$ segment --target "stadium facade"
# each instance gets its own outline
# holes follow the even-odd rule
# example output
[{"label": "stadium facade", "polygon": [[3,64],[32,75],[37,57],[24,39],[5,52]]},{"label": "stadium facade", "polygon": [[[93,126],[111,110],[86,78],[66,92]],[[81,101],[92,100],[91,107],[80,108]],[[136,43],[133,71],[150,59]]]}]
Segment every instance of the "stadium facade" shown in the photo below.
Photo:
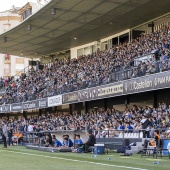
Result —
[{"label": "stadium facade", "polygon": [[[169,25],[169,10],[167,7],[169,2],[160,3],[160,1],[140,0],[142,1],[118,1],[114,0],[110,1],[94,1],[94,4],[92,3],[91,9],[87,9],[83,11],[83,7],[88,7],[88,3],[83,0],[76,0],[72,3],[66,0],[62,1],[52,0],[49,3],[16,27],[0,35],[1,38],[7,37],[7,43],[1,42],[0,44],[2,47],[0,51],[5,54],[8,50],[10,54],[16,55],[20,53],[22,48],[23,56],[35,59],[39,58],[42,62],[41,67],[45,58],[47,63],[58,57],[63,58],[63,60],[66,55],[71,57],[71,59],[76,58],[79,56],[86,55],[96,52],[99,48],[101,51],[108,50],[114,46],[126,42],[131,42],[131,40],[137,38],[143,33],[150,33],[153,31],[159,30],[163,25]],[[128,71],[121,71],[113,75],[115,80],[113,83],[103,85],[53,96],[41,99],[17,103],[5,104],[1,105],[0,108],[1,117],[19,117],[21,116],[28,117],[32,115],[40,115],[47,114],[47,112],[53,113],[58,112],[66,112],[84,114],[90,110],[94,110],[97,108],[103,108],[107,111],[107,108],[113,108],[123,110],[126,105],[138,105],[143,106],[148,105],[153,107],[157,107],[159,101],[164,101],[169,104],[170,71],[167,71],[129,79],[128,75]],[[135,58],[134,62],[138,63],[139,62],[150,58],[151,54]],[[141,9],[145,8],[145,15],[139,14]],[[163,6],[162,10],[157,10],[159,6]],[[32,30],[25,30],[30,25]],[[131,18],[135,13],[137,19]],[[153,9],[147,8],[154,4]]]}]

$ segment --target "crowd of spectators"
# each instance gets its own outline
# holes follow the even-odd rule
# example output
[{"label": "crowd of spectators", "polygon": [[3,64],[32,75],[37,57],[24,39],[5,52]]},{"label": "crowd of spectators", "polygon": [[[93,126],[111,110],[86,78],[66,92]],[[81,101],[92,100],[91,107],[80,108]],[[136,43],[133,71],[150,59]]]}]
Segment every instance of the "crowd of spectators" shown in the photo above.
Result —
[{"label": "crowd of spectators", "polygon": [[[97,52],[90,54],[86,56],[81,56],[76,59],[68,59],[60,61],[56,59],[50,66],[46,65],[44,66],[43,70],[36,70],[32,69],[27,73],[22,74],[20,78],[15,81],[14,77],[6,88],[6,92],[2,97],[0,101],[1,104],[6,104],[22,102],[38,99],[74,91],[106,84],[117,81],[129,78],[133,78],[150,74],[152,74],[170,69],[170,28],[167,26],[163,26],[161,29],[150,34],[142,34],[139,38],[135,39],[130,42],[125,42],[110,49],[103,51],[97,50]],[[146,61],[141,61],[136,67],[134,64],[134,58],[141,56],[147,55],[151,53],[151,57]]]},{"label": "crowd of spectators", "polygon": [[[95,133],[96,138],[107,137],[118,137],[119,133],[123,131],[130,133],[146,132],[143,137],[154,137],[154,129],[160,130],[161,134],[161,138],[170,138],[170,104],[168,107],[165,102],[160,102],[158,108],[152,108],[148,106],[142,107],[134,105],[130,108],[126,107],[124,111],[120,111],[113,109],[115,108],[105,110],[101,108],[101,109],[90,111],[84,115],[79,115],[75,112],[72,116],[68,113],[62,114],[53,114],[47,113],[46,116],[33,116],[27,119],[23,118],[17,120],[15,119],[11,119],[7,120],[7,124],[8,128],[12,128],[14,132],[31,132],[35,131],[36,132],[56,130],[58,131],[67,130],[79,130],[86,131],[90,129]],[[3,120],[1,118],[0,123],[0,129],[2,128],[2,124]],[[145,131],[142,130],[145,129]]]},{"label": "crowd of spectators", "polygon": [[5,78],[1,77],[0,78],[0,88],[5,87],[7,87],[11,81],[13,77],[3,77]]}]

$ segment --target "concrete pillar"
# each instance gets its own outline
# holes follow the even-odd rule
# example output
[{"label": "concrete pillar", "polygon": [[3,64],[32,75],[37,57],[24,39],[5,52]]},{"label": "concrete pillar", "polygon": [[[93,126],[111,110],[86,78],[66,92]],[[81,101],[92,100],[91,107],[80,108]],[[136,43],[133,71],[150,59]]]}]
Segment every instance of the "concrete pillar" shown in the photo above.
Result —
[{"label": "concrete pillar", "polygon": [[158,100],[157,95],[157,91],[153,91],[153,107],[156,108],[157,108],[158,105],[157,98]]},{"label": "concrete pillar", "polygon": [[39,116],[42,116],[42,109],[39,109]]},{"label": "concrete pillar", "polygon": [[69,104],[69,114],[72,115],[73,115],[73,113],[72,104]]},{"label": "concrete pillar", "polygon": [[71,59],[76,58],[77,58],[77,49],[75,48],[71,48],[70,51],[70,55]]},{"label": "concrete pillar", "polygon": [[27,118],[27,116],[25,111],[23,111],[23,116],[26,120]]},{"label": "concrete pillar", "polygon": [[11,72],[11,76],[15,76],[17,74],[16,71],[17,67],[16,69],[16,56],[11,55],[11,64],[10,65],[11,69],[10,67]]},{"label": "concrete pillar", "polygon": [[106,112],[107,109],[107,98],[105,98],[104,101],[104,108]]}]

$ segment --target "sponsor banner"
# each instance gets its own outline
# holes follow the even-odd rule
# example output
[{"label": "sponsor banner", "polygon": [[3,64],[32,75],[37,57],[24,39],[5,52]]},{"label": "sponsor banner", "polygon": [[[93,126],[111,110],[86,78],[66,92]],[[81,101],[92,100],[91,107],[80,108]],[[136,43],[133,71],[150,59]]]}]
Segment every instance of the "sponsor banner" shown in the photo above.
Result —
[{"label": "sponsor banner", "polygon": [[62,105],[62,95],[56,95],[58,96],[48,97],[48,107],[56,106],[61,105]]},{"label": "sponsor banner", "polygon": [[78,102],[78,92],[70,92],[72,93],[63,94],[62,97],[62,103],[65,104],[75,103]]},{"label": "sponsor banner", "polygon": [[154,76],[154,89],[165,88],[166,87],[170,87],[170,72],[162,72],[164,73],[156,74]]},{"label": "sponsor banner", "polygon": [[145,76],[147,77],[142,77],[134,79],[132,79],[128,81],[124,81],[123,84],[123,94],[134,93],[145,91],[152,90],[154,86],[153,80],[154,82],[154,77],[152,76]]},{"label": "sponsor banner", "polygon": [[98,98],[108,97],[107,96],[109,97],[110,96],[121,95],[123,92],[123,83],[113,83],[115,84],[110,84],[103,87],[104,86],[98,87]]},{"label": "sponsor banner", "polygon": [[98,93],[97,88],[96,86],[96,88],[86,89],[87,90],[78,91],[78,100],[79,102],[93,100],[98,98],[98,94],[96,93]]},{"label": "sponsor banner", "polygon": [[32,101],[23,103],[23,110],[31,110],[39,108],[38,107],[38,101],[34,100],[36,101]]},{"label": "sponsor banner", "polygon": [[123,92],[123,84],[121,83],[113,83],[115,84],[104,85],[106,86],[101,86],[89,89],[83,90],[78,92],[78,101],[86,101],[103,98],[111,96],[121,95]]},{"label": "sponsor banner", "polygon": [[2,113],[9,113],[10,111],[10,105],[2,105],[1,108],[2,106],[1,110],[2,108]]},{"label": "sponsor banner", "polygon": [[166,71],[166,72],[159,73],[148,76],[136,78],[135,79],[131,79],[127,81],[123,81],[123,94],[127,94],[132,93],[130,94],[141,92],[165,88],[170,87],[170,71]]},{"label": "sponsor banner", "polygon": [[17,104],[12,104],[11,107],[11,112],[19,112],[23,110],[23,103],[15,103]]},{"label": "sponsor banner", "polygon": [[38,100],[38,104],[39,108],[47,108],[48,106],[46,97],[45,99],[42,99]]}]

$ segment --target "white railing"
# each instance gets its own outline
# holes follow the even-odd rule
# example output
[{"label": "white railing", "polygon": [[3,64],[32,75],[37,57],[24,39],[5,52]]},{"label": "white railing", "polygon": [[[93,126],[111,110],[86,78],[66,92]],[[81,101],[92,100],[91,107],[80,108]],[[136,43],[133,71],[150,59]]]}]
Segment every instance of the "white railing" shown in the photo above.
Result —
[{"label": "white railing", "polygon": [[149,61],[152,56],[152,54],[147,54],[149,55],[141,56],[140,56],[134,59],[134,66],[138,66],[142,60],[142,62],[144,62]]}]

